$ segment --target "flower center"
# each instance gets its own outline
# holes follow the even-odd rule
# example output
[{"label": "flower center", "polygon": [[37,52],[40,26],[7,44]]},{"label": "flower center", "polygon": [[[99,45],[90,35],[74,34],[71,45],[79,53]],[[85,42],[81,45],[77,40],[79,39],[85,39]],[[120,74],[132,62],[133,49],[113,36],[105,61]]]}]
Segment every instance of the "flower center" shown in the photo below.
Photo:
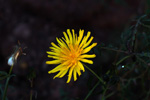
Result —
[{"label": "flower center", "polygon": [[77,60],[78,57],[76,53],[72,53],[71,55],[70,53],[70,60],[72,64],[76,64]]}]

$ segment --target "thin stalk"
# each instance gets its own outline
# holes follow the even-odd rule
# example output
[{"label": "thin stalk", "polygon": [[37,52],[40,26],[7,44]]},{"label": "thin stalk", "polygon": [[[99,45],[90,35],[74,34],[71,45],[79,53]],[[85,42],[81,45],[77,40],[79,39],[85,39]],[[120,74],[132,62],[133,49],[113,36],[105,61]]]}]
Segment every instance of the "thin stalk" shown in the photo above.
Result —
[{"label": "thin stalk", "polygon": [[30,92],[30,100],[32,100],[32,89]]},{"label": "thin stalk", "polygon": [[116,52],[119,52],[127,54],[129,53],[126,51],[120,50],[116,50],[111,48],[105,47],[99,47],[102,49],[108,50]]},{"label": "thin stalk", "polygon": [[105,95],[108,88],[108,86],[107,86],[104,91],[102,96],[102,100],[105,100]]},{"label": "thin stalk", "polygon": [[84,100],[87,100],[88,98],[92,93],[95,89],[100,83],[100,82],[101,81],[97,82],[97,84],[93,87],[85,98]]},{"label": "thin stalk", "polygon": [[10,76],[13,68],[13,64],[10,68],[9,72],[8,76],[9,75],[7,78],[5,86],[4,92],[2,100],[6,100],[6,96],[8,87],[8,82],[9,84]]},{"label": "thin stalk", "polygon": [[117,62],[116,65],[117,66],[122,62],[128,58],[132,56],[133,55],[129,55],[127,56],[126,56]]},{"label": "thin stalk", "polygon": [[32,91],[33,83],[33,79],[31,79],[31,85],[30,96],[30,100],[32,100],[32,96],[33,90]]},{"label": "thin stalk", "polygon": [[101,79],[103,78],[101,78],[92,70],[90,68],[84,64],[85,67],[98,78],[100,82],[104,85],[105,85],[105,82]]}]

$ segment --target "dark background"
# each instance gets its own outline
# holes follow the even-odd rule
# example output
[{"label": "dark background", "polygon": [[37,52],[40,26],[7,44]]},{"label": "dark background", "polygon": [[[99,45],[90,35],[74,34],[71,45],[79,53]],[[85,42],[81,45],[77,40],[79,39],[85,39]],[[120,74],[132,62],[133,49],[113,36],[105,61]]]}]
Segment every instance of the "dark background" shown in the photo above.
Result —
[{"label": "dark background", "polygon": [[[67,75],[61,79],[57,79],[53,80],[53,76],[56,74],[48,74],[48,71],[55,67],[55,66],[45,64],[45,61],[49,60],[47,57],[46,51],[48,51],[52,41],[56,42],[54,38],[63,36],[62,32],[68,29],[75,29],[76,33],[78,33],[79,29],[85,29],[85,35],[87,31],[91,31],[93,37],[95,37],[94,42],[101,44],[102,42],[107,44],[112,43],[117,43],[120,41],[116,41],[120,38],[121,33],[128,27],[130,22],[137,16],[139,16],[145,13],[145,9],[147,8],[145,0],[0,0],[0,63],[0,70],[8,72],[10,67],[6,64],[9,57],[13,52],[18,39],[24,47],[28,47],[23,51],[28,55],[19,57],[17,63],[14,67],[13,72],[16,76],[11,78],[10,82],[7,95],[9,100],[29,100],[30,92],[31,91],[30,82],[27,77],[31,69],[34,69],[36,73],[36,78],[33,79],[33,100],[74,100],[79,99],[83,100],[88,93],[89,89],[88,84],[88,79],[91,73],[87,71],[81,75],[76,82],[72,81],[68,84],[66,83]],[[112,60],[107,57],[100,61],[102,65],[108,64]],[[102,95],[99,94],[90,96],[89,100],[97,100]],[[91,85],[95,84],[96,78]],[[0,81],[4,85],[5,81]],[[98,89],[95,91],[99,91]]]}]

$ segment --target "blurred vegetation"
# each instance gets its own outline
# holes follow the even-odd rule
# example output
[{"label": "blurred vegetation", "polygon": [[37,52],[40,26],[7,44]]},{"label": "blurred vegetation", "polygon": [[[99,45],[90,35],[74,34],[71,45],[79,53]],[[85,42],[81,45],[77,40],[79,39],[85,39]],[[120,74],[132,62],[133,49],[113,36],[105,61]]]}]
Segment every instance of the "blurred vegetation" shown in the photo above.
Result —
[{"label": "blurred vegetation", "polygon": [[[100,55],[98,60],[97,63],[98,67],[102,67],[101,68],[97,68],[95,69],[99,69],[96,73],[103,77],[103,79],[106,83],[105,88],[99,87],[100,94],[102,94],[99,100],[149,100],[150,98],[150,88],[149,84],[150,80],[150,69],[149,71],[150,63],[150,33],[149,35],[150,29],[150,25],[149,20],[150,22],[150,17],[147,15],[137,17],[131,24],[131,27],[130,27],[124,31],[121,35],[120,40],[117,41],[120,43],[120,47],[116,47],[112,45],[110,45],[106,46],[105,44],[101,44],[96,48],[92,51],[96,53],[96,55]],[[101,66],[99,62],[101,62],[101,59],[103,59],[103,53],[107,53],[114,61],[111,62],[113,63],[109,63],[107,67]],[[88,95],[86,96],[94,95],[94,89],[96,89],[99,83],[99,82],[93,87],[92,87]],[[89,100],[86,97],[85,100]],[[91,80],[88,81],[91,83]]]}]

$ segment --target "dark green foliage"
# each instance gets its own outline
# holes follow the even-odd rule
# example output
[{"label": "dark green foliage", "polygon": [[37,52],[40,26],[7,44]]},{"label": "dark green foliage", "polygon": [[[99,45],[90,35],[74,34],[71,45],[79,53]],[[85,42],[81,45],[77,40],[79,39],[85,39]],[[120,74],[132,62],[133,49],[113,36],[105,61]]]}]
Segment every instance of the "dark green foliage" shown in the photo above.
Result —
[{"label": "dark green foliage", "polygon": [[[120,45],[119,47],[115,46],[110,43],[110,45],[106,46],[105,44],[101,44],[97,46],[94,50],[94,53],[99,55],[98,59],[102,59],[97,63],[99,64],[99,68],[102,68],[101,71],[97,71],[98,75],[102,77],[105,82],[105,87],[102,92],[99,92],[99,94],[102,94],[102,100],[113,100],[110,98],[114,98],[116,100],[149,100],[150,98],[150,89],[149,85],[150,79],[150,73],[149,69],[150,65],[150,23],[149,25],[150,20],[149,16],[145,15],[136,18],[133,25],[127,29],[121,34]],[[113,59],[114,59],[111,63],[103,65],[101,64],[105,59],[106,55],[109,55],[110,59],[113,55]],[[107,65],[109,67],[103,67]]]}]

